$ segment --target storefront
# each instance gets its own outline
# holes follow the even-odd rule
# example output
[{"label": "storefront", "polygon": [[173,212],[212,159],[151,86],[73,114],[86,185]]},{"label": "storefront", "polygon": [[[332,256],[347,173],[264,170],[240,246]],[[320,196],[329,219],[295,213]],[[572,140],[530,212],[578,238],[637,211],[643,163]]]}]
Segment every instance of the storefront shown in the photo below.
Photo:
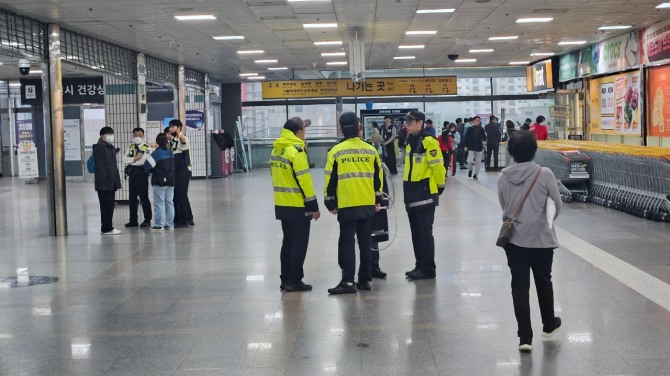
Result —
[{"label": "storefront", "polygon": [[659,146],[670,147],[670,42],[670,21],[665,21],[640,30],[640,46],[642,63],[646,66],[645,76],[647,97],[646,104],[646,143],[650,146]]}]

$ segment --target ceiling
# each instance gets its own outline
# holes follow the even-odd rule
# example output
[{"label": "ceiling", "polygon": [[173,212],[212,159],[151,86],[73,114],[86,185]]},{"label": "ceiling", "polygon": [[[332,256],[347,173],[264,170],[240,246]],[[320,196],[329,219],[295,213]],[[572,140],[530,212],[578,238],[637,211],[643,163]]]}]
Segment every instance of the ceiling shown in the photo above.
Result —
[{"label": "ceiling", "polygon": [[[321,52],[348,51],[348,41],[358,35],[365,43],[367,69],[428,68],[463,66],[508,66],[510,61],[528,61],[532,52],[566,52],[577,47],[557,46],[559,41],[582,40],[594,43],[628,31],[600,32],[597,28],[604,25],[632,25],[632,30],[647,26],[670,17],[670,10],[654,9],[662,0],[341,0],[289,2],[282,0],[126,0],[3,0],[0,7],[48,23],[57,23],[66,28],[99,38],[170,61],[210,73],[212,77],[227,82],[240,82],[239,73],[256,72],[271,80],[282,79],[323,77],[329,71],[348,68],[327,66],[327,61],[347,59],[322,57]],[[201,21],[177,21],[173,16],[181,14],[213,14],[217,20]],[[554,21],[544,24],[517,24],[516,20],[523,17],[553,17]],[[337,29],[304,29],[303,23],[337,22]],[[416,14],[417,9],[455,8],[455,12],[446,14]],[[477,58],[476,63],[454,63],[447,58],[448,54],[457,54],[462,58]],[[488,41],[490,36],[519,35],[517,40],[500,42]],[[314,46],[315,41],[343,40],[343,46]],[[213,36],[242,35],[246,39],[234,41],[216,41]],[[435,35],[404,35],[407,30],[437,30]],[[401,44],[424,44],[425,48],[417,50],[398,50]],[[260,55],[238,55],[239,49],[259,49],[265,52]],[[471,55],[469,49],[494,48],[495,53]],[[254,63],[255,59],[277,59],[279,63],[266,65]],[[287,71],[269,71],[267,66],[288,67]],[[394,60],[393,56],[416,56],[410,60]]]}]

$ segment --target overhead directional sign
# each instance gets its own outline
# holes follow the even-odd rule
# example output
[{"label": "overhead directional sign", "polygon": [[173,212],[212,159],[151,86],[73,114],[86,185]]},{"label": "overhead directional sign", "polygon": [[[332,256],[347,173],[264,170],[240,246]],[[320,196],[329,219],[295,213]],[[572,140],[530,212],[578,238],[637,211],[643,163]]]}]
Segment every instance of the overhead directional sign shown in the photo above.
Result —
[{"label": "overhead directional sign", "polygon": [[457,76],[444,76],[442,77],[417,77],[395,78],[369,78],[361,82],[354,82],[349,79],[319,80],[279,81],[266,82],[262,83],[262,91],[263,99],[283,99],[329,97],[353,97],[388,96],[457,95]]}]

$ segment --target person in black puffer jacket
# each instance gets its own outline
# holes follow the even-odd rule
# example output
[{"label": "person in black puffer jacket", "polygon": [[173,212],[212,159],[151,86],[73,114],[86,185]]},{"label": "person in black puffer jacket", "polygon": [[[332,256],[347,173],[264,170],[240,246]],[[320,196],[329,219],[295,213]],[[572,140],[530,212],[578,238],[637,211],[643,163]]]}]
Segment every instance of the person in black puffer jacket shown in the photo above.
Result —
[{"label": "person in black puffer jacket", "polygon": [[93,156],[95,163],[94,173],[95,185],[99,200],[101,215],[101,233],[104,235],[117,235],[122,232],[114,228],[112,223],[115,201],[115,191],[121,188],[121,181],[116,156],[120,149],[116,147],[112,144],[114,140],[114,130],[110,127],[103,127],[100,131],[100,138],[97,143],[93,147]]}]

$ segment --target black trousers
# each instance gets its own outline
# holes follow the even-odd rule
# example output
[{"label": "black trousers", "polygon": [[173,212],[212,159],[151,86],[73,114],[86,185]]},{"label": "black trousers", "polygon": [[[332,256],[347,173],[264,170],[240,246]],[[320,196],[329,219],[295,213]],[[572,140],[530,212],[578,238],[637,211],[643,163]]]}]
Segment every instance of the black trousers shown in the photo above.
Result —
[{"label": "black trousers", "polygon": [[463,148],[458,148],[456,152],[456,162],[461,166],[465,166],[467,163],[467,152],[466,154]]},{"label": "black trousers", "polygon": [[144,222],[148,222],[152,220],[152,212],[151,203],[149,199],[149,178],[146,174],[141,176],[131,176],[128,178],[129,188],[129,200],[130,222],[133,223],[138,223],[138,197],[142,207]]},{"label": "black trousers", "polygon": [[186,168],[175,168],[175,181],[174,198],[173,200],[175,208],[175,214],[174,221],[175,225],[180,224],[188,224],[189,218],[189,214],[188,191],[190,179],[190,171]]},{"label": "black trousers", "polygon": [[442,154],[444,162],[444,166],[447,172],[448,172],[451,164],[451,156],[453,152],[447,151],[442,151]]},{"label": "black trousers", "polygon": [[409,221],[411,230],[412,240],[416,262],[415,265],[417,270],[427,273],[436,273],[435,256],[435,247],[433,235],[433,226],[436,207],[432,206],[427,208],[414,211],[408,212]]},{"label": "black trousers", "polygon": [[391,174],[398,174],[397,167],[397,163],[394,142],[384,146],[384,162],[388,168]]},{"label": "black trousers", "polygon": [[341,282],[354,282],[355,268],[356,264],[355,241],[357,237],[360,254],[360,263],[358,277],[359,282],[371,281],[371,238],[372,218],[352,221],[340,221],[340,234],[338,244],[338,263],[342,271],[342,277]]},{"label": "black trousers", "polygon": [[494,164],[494,168],[498,169],[499,165],[499,148],[500,144],[498,143],[494,143],[496,144],[487,144],[486,154],[485,167],[486,169],[490,168],[491,156],[493,153]]},{"label": "black trousers", "polygon": [[304,219],[292,220],[281,220],[283,234],[283,238],[280,256],[281,268],[281,273],[280,278],[283,283],[295,284],[301,282],[304,276],[303,267],[308,246],[310,230],[311,216]]},{"label": "black trousers", "polygon": [[371,270],[376,271],[381,271],[379,263],[380,257],[380,252],[377,250],[373,250],[371,253]]},{"label": "black trousers", "polygon": [[101,232],[105,233],[113,230],[113,214],[115,206],[115,191],[97,191],[99,201],[101,217]]},{"label": "black trousers", "polygon": [[552,328],[555,323],[553,285],[551,279],[551,274],[553,258],[553,249],[531,248],[524,248],[509,243],[505,248],[512,279],[511,286],[515,314],[518,325],[518,337],[533,337],[531,323],[529,297],[530,281],[530,271],[532,270],[539,302],[542,321],[545,328]]}]

